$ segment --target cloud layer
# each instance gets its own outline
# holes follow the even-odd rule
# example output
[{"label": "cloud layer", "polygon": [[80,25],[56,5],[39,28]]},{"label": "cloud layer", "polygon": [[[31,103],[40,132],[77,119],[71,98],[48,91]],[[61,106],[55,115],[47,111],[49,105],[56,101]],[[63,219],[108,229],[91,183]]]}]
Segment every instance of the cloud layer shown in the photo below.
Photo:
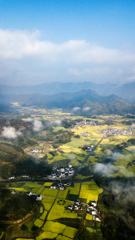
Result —
[{"label": "cloud layer", "polygon": [[9,139],[13,139],[17,138],[17,137],[22,135],[21,131],[17,131],[14,127],[3,127],[3,130],[1,134],[2,136]]},{"label": "cloud layer", "polygon": [[58,44],[47,41],[40,40],[40,32],[38,31],[31,33],[25,31],[15,30],[2,30],[1,28],[0,33],[0,78],[8,83],[10,82],[9,77],[11,80],[11,84],[17,83],[21,83],[27,84],[29,78],[29,84],[33,82],[38,83],[36,79],[39,81],[62,81],[63,77],[67,79],[77,80],[81,80],[91,78],[90,80],[95,79],[104,82],[110,75],[110,80],[114,81],[119,79],[122,81],[130,81],[134,80],[135,73],[134,66],[135,58],[135,54],[123,50],[115,49],[111,49],[89,43],[84,40],[71,40]]},{"label": "cloud layer", "polygon": [[42,127],[42,123],[40,121],[36,120],[34,120],[33,125],[33,130],[36,131],[40,131]]}]

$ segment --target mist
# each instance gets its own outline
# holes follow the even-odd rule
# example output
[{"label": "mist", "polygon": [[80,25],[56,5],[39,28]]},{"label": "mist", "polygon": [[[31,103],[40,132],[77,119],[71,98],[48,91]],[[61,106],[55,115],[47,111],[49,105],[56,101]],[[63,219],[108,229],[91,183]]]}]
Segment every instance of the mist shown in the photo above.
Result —
[{"label": "mist", "polygon": [[40,131],[43,126],[41,122],[42,121],[36,120],[34,120],[33,125],[33,131]]},{"label": "mist", "polygon": [[1,134],[2,136],[9,139],[13,139],[17,138],[17,137],[22,135],[22,132],[21,131],[17,131],[14,127],[5,127],[4,125],[3,130]]}]

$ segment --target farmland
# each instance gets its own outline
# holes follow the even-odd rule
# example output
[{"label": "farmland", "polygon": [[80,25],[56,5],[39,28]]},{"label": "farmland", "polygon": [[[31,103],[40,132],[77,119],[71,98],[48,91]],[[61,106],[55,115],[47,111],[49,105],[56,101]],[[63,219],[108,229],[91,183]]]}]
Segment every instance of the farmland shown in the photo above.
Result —
[{"label": "farmland", "polygon": [[[4,172],[6,171],[7,180],[0,183],[1,188],[5,188],[9,190],[9,198],[14,200],[20,193],[24,198],[26,197],[31,201],[37,203],[35,215],[29,205],[26,211],[22,210],[22,218],[16,228],[12,226],[13,222],[17,220],[17,214],[15,219],[11,215],[10,223],[13,228],[12,233],[12,237],[17,240],[21,239],[33,239],[36,235],[36,240],[43,239],[54,239],[58,240],[81,239],[78,237],[84,235],[94,239],[103,239],[103,233],[106,234],[105,226],[107,225],[106,221],[109,221],[109,230],[113,235],[115,240],[115,232],[117,232],[117,225],[120,227],[119,213],[117,213],[117,205],[114,201],[116,193],[115,189],[120,192],[126,184],[127,178],[130,183],[128,183],[125,191],[130,195],[128,188],[133,192],[134,184],[130,189],[130,185],[133,180],[135,172],[135,129],[132,125],[135,121],[130,119],[131,125],[126,124],[130,120],[120,116],[99,116],[88,118],[84,118],[80,116],[76,116],[56,110],[36,109],[32,108],[31,118],[33,122],[37,120],[42,123],[42,127],[40,131],[31,133],[29,130],[32,126],[28,124],[25,135],[29,144],[24,143],[24,145],[20,146],[23,139],[19,140],[19,148],[14,147],[9,140],[1,144],[0,149],[0,165]],[[100,210],[102,218],[101,222],[96,221],[93,217],[87,210],[88,205],[94,200],[98,202],[98,211]],[[58,178],[62,169],[66,169],[71,164],[75,174],[66,178]],[[76,199],[82,203],[79,209],[70,210],[66,208],[75,203]],[[0,233],[7,240],[8,240],[10,232],[5,232],[6,224],[3,232],[2,229]],[[58,177],[54,179],[49,179],[48,176],[57,173]],[[115,218],[116,226],[114,223],[114,229],[111,229],[111,222]],[[130,214],[123,215],[123,219],[127,218],[131,221]],[[38,201],[35,200],[37,195],[43,197]],[[131,213],[132,203],[126,213]],[[64,186],[63,190],[60,190],[59,182]],[[121,201],[124,207],[120,210],[126,209],[125,202]],[[27,122],[26,118],[22,116],[22,121]],[[125,196],[125,192],[121,192],[121,196]],[[109,134],[103,134],[106,129]],[[117,199],[119,207],[119,203],[120,195]],[[120,134],[127,130],[125,135]],[[95,149],[94,147],[100,142],[100,143]],[[89,159],[85,158],[90,154]],[[131,129],[133,134],[129,134]],[[9,168],[6,167],[9,162]],[[20,158],[21,164],[18,162]],[[56,189],[52,188],[56,185]],[[107,235],[105,239],[109,239]],[[14,160],[16,155],[16,161]]]},{"label": "farmland", "polygon": [[[56,197],[56,191],[58,191],[54,189],[50,189],[47,187],[53,183],[46,182],[42,184],[47,188],[41,192],[44,193],[44,191],[46,196],[44,196],[41,202],[43,206],[43,210],[41,210],[41,213],[38,218],[34,221],[34,225],[39,229],[42,229],[42,233],[37,235],[36,239],[48,238],[51,239],[55,238],[60,239],[63,237],[63,239],[70,238],[68,239],[73,239],[75,236],[77,232],[77,228],[71,227],[73,225],[74,227],[74,221],[79,221],[78,223],[79,225],[80,219],[86,218],[87,222],[92,221],[92,216],[91,216],[84,211],[81,213],[83,214],[81,218],[80,217],[81,212],[70,212],[69,210],[65,210],[65,208],[69,205],[73,203],[74,202],[66,199],[71,199],[71,197],[76,196],[76,199],[81,199],[82,195],[83,195],[83,200],[88,203],[94,199],[98,200],[98,196],[102,191],[103,190],[99,188],[93,180],[92,182],[76,183],[71,187],[67,187],[64,191],[59,191],[57,198]],[[34,185],[35,188],[42,186],[38,183],[35,182],[31,183],[30,181],[28,185],[28,183],[24,183],[24,187],[30,186],[32,190]],[[71,226],[66,225],[69,219],[70,219]],[[18,188],[18,191],[23,190],[23,188]],[[87,194],[84,194],[85,190]],[[17,192],[17,188],[15,188],[16,190]]]}]

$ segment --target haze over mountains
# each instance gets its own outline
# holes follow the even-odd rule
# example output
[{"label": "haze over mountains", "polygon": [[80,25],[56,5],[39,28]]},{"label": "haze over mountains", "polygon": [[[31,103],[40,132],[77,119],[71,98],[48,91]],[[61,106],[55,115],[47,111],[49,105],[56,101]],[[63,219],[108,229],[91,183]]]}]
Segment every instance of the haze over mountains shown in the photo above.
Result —
[{"label": "haze over mountains", "polygon": [[1,86],[0,91],[0,95],[1,103],[6,104],[4,103],[9,103],[17,101],[23,106],[35,106],[39,108],[61,108],[66,110],[76,112],[74,111],[79,111],[79,114],[87,115],[90,114],[121,114],[121,115],[129,113],[134,114],[135,110],[135,104],[134,106],[135,98],[134,94],[135,90],[135,82],[119,86],[115,84],[108,83],[102,84],[95,84],[91,82],[82,82],[74,83],[76,82],[63,83],[55,82],[53,83],[45,83],[40,85],[30,86]]},{"label": "haze over mountains", "polygon": [[108,82],[103,84],[96,84],[92,82],[70,82],[62,83],[58,82],[54,82],[52,83],[44,83],[39,85],[27,86],[11,86],[1,85],[0,88],[0,94],[6,95],[10,94],[14,94],[18,95],[23,94],[35,94],[39,93],[45,95],[52,95],[65,92],[73,93],[78,92],[82,90],[86,90],[90,89],[95,91],[99,94],[103,96],[108,96],[112,94],[118,95],[117,96],[127,100],[135,101],[135,82],[119,85],[113,84]]}]

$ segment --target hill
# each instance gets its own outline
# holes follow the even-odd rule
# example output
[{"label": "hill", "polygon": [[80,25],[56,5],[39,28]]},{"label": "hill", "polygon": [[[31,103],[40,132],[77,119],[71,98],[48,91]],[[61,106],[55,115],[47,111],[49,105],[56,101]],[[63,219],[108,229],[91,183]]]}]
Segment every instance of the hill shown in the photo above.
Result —
[{"label": "hill", "polygon": [[81,82],[75,82],[59,83],[61,82],[44,83],[39,85],[27,86],[11,86],[1,85],[0,88],[0,94],[6,95],[6,99],[8,99],[8,95],[14,94],[18,95],[23,94],[36,94],[51,95],[55,95],[55,94],[67,92],[72,93],[78,92],[84,89],[84,90],[88,90],[90,89],[95,91],[99,94],[103,96],[107,96],[113,94],[125,99],[129,99],[135,101],[135,93],[134,95],[135,89],[135,82],[125,84],[121,85],[113,84],[108,82],[103,84],[96,84],[92,82],[89,82],[83,81]]},{"label": "hill", "polygon": [[119,114],[134,113],[135,107],[126,101],[113,94],[109,96],[105,96],[105,97],[101,96],[94,91],[90,90],[81,90],[81,91],[73,93],[61,93],[54,95],[43,95],[39,94],[27,95],[20,95],[18,98],[16,95],[16,100],[23,104],[23,106],[33,106],[45,108],[60,108],[70,111],[68,110],[72,111],[77,108],[79,111],[86,114],[85,108],[86,109],[91,109],[86,113],[93,114],[93,113],[100,114]]},{"label": "hill", "polygon": [[37,163],[34,158],[29,155],[25,153],[21,147],[5,143],[0,143],[0,179],[6,179],[12,176],[30,175],[31,177],[42,176],[42,177],[49,173],[50,169],[45,163],[44,161],[41,161]]}]

